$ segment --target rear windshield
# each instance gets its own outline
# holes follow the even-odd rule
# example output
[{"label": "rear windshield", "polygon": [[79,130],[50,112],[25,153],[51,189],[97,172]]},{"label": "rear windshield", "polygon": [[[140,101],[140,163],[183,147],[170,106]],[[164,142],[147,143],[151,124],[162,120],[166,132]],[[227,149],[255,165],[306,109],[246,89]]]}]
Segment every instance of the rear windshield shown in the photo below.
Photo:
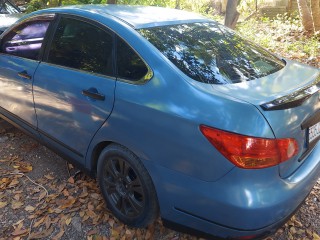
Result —
[{"label": "rear windshield", "polygon": [[283,68],[286,65],[278,58],[264,49],[242,38],[230,30],[219,24],[211,22],[204,23],[193,23],[156,27],[137,30],[157,48],[175,65],[184,73],[193,79],[201,82],[213,84],[219,84],[236,83],[251,80],[265,76],[275,72]]}]

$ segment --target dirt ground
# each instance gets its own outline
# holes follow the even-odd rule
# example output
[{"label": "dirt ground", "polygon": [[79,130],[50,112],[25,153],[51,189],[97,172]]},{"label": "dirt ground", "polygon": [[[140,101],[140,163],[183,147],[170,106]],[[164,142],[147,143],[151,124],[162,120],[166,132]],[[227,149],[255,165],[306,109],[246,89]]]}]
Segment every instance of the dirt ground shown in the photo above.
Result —
[{"label": "dirt ground", "polygon": [[[196,237],[170,230],[162,226],[160,219],[147,229],[131,229],[125,226],[115,219],[106,208],[95,181],[80,173],[64,160],[11,125],[0,119],[0,240],[39,239],[61,239],[80,240],[85,239],[89,240],[110,239],[162,239],[166,240],[191,239],[197,239]],[[320,240],[320,179],[308,198],[299,211],[274,235],[266,238],[283,240],[290,239],[311,239]]]}]

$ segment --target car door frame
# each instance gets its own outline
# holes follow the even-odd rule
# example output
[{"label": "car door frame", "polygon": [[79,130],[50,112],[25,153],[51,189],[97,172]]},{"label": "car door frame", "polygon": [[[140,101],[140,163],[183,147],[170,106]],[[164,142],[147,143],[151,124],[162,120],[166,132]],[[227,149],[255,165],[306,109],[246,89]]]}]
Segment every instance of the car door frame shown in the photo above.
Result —
[{"label": "car door frame", "polygon": [[[55,14],[55,18],[52,23],[50,30],[46,36],[45,46],[44,46],[40,62],[48,63],[48,59],[51,45],[53,41],[58,26],[62,17],[70,18],[88,23],[94,26],[108,31],[112,34],[113,44],[112,55],[113,63],[112,68],[114,77],[108,76],[108,77],[113,79],[116,85],[117,78],[116,75],[116,59],[115,55],[116,49],[116,37],[117,35],[113,29],[97,21],[78,15],[66,13],[56,12]],[[76,166],[80,169],[84,171],[89,175],[92,175],[91,169],[86,169],[85,159],[87,158],[88,150],[90,146],[92,140],[111,115],[113,110],[113,105],[109,115],[102,123],[91,138],[86,150],[86,154],[84,156],[80,154],[63,143],[47,134],[39,129],[37,130],[42,139],[47,138],[51,139],[56,144],[49,144],[45,141],[41,142],[45,145]],[[62,68],[76,70],[70,67],[60,65],[58,66]],[[87,73],[89,73],[83,70],[76,69],[77,71]],[[105,75],[101,74],[94,74],[99,75],[105,77]],[[80,163],[82,158],[83,160],[83,164]]]},{"label": "car door frame", "polygon": [[[4,34],[1,35],[0,42],[0,48],[2,45],[2,41],[4,37],[8,34],[15,28],[21,25],[32,21],[50,19],[51,21],[45,34],[40,50],[38,57],[35,61],[39,62],[34,72],[36,71],[43,58],[44,51],[47,45],[48,35],[49,37],[51,32],[54,24],[56,20],[56,13],[44,13],[46,14],[33,15],[20,21],[19,21],[6,30]],[[35,126],[32,125],[21,118],[10,112],[0,106],[0,117],[13,125],[21,130],[25,133],[35,138],[42,143],[42,140],[37,130],[37,125]],[[33,82],[34,80],[32,76],[31,87],[33,90]],[[2,55],[8,55],[13,56],[5,53],[0,53]],[[37,122],[36,112],[35,112],[36,124]],[[18,58],[22,58],[24,57],[14,56]],[[33,107],[35,111],[34,102],[33,101]]]}]

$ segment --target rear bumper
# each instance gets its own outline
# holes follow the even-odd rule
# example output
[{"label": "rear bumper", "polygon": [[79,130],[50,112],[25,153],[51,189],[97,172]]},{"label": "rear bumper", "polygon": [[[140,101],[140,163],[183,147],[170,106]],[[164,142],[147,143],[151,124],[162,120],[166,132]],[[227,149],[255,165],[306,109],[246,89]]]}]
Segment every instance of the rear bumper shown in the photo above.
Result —
[{"label": "rear bumper", "polygon": [[168,221],[168,222],[196,230],[211,236],[217,236],[221,238],[232,238],[248,236],[261,236],[271,234],[290,217],[305,199],[320,176],[320,144],[318,144],[299,168],[292,175],[285,179],[280,178],[278,168],[274,167],[261,170],[247,170],[235,168],[217,182],[205,182],[153,164],[148,161],[145,162],[146,166],[153,176],[158,195],[162,218]]}]

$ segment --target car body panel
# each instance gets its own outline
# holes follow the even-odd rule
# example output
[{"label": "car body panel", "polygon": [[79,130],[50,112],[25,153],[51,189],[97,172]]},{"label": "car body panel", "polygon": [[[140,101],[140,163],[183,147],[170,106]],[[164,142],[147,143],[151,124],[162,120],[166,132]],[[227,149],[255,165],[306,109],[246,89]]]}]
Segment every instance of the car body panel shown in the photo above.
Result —
[{"label": "car body panel", "polygon": [[[179,223],[192,229],[196,229],[208,234],[225,238],[232,238],[243,236],[253,236],[263,234],[269,234],[276,230],[294,212],[301,202],[306,198],[319,177],[320,165],[320,145],[318,144],[308,158],[291,177],[279,181],[278,168],[274,167],[267,169],[268,177],[265,176],[265,171],[257,170],[252,171],[243,169],[235,168],[217,182],[208,182],[202,181],[158,165],[154,162],[146,161],[144,163],[151,175],[156,177],[153,180],[156,187],[160,205],[160,209],[164,209],[161,213],[163,218],[167,220]],[[165,198],[170,195],[170,202]]]},{"label": "car body panel", "polygon": [[308,129],[302,129],[301,124],[307,119],[320,109],[319,92],[317,91],[310,97],[298,106],[291,108],[279,110],[264,110],[261,105],[281,97],[288,96],[296,91],[312,84],[316,81],[320,74],[319,69],[299,63],[288,60],[286,66],[281,70],[266,77],[252,81],[244,82],[236,84],[218,85],[212,85],[213,88],[218,91],[232,96],[252,104],[256,106],[266,118],[274,132],[276,138],[288,138],[292,137],[298,140],[299,152],[297,156],[279,165],[279,169],[281,177],[287,177],[295,171],[299,167],[303,160],[301,157],[308,149],[307,138],[307,133]]},{"label": "car body panel", "polygon": [[[35,76],[34,85],[34,94],[35,108],[37,113],[38,125],[38,130],[55,140],[62,143],[83,157],[86,155],[87,148],[93,136],[110,114],[113,106],[114,96],[115,80],[102,76],[91,74],[44,63],[41,63]],[[99,93],[105,95],[105,101],[95,100],[83,95],[81,91],[95,88]]]},{"label": "car body panel", "polygon": [[[262,169],[249,170],[238,168],[221,154],[200,131],[199,126],[204,125],[231,132],[255,137],[273,139],[281,137],[293,137],[299,139],[300,151],[306,138],[306,130],[297,129],[304,121],[318,109],[317,93],[313,95],[300,106],[280,111],[265,111],[260,105],[305,86],[316,78],[317,70],[295,63],[288,63],[286,68],[267,77],[244,83],[214,86],[196,81],[186,76],[150,43],[137,32],[135,28],[158,26],[186,22],[211,21],[197,15],[172,10],[176,15],[168,14],[169,10],[152,8],[119,6],[100,6],[90,5],[41,10],[22,18],[19,22],[38,15],[55,13],[58,17],[64,15],[78,16],[91,22],[96,22],[115,33],[134,49],[152,70],[153,76],[147,81],[132,82],[119,78],[108,77],[47,63],[48,51],[53,32],[46,35],[45,48],[39,66],[35,66],[36,72],[32,73],[34,85],[27,89],[33,93],[35,109],[38,123],[35,123],[30,110],[28,116],[21,115],[22,120],[30,125],[34,123],[44,143],[62,155],[78,163],[95,174],[99,152],[110,143],[117,143],[132,151],[143,163],[151,177],[157,193],[162,218],[213,235],[226,238],[243,237],[261,235],[275,231],[279,224],[292,214],[308,194],[320,175],[320,145],[316,143],[298,164],[295,157],[284,164]],[[105,101],[92,100],[83,95],[81,91],[95,88],[105,96]],[[11,116],[13,111],[8,107],[8,111],[2,110],[1,114],[20,126],[20,120]],[[11,66],[6,68],[8,56],[0,53],[0,66],[4,69],[15,69]],[[7,75],[0,78],[4,85],[10,80]],[[295,78],[298,73],[305,77],[301,80]],[[0,97],[5,98],[5,93],[0,91]],[[18,66],[28,66],[21,61]],[[140,17],[134,18],[138,11]]]},{"label": "car body panel", "polygon": [[[86,166],[90,169],[91,159],[95,146],[101,142],[116,142],[125,146],[141,157],[161,165],[206,181],[215,181],[232,169],[234,165],[224,158],[216,149],[212,148],[207,140],[200,134],[199,125],[204,124],[221,128],[227,127],[233,131],[245,134],[253,133],[258,136],[274,138],[273,132],[263,117],[255,107],[238,100],[213,91],[206,84],[187,80],[181,74],[177,73],[171,63],[165,60],[162,55],[157,54],[157,50],[153,51],[143,50],[149,45],[151,50],[155,47],[147,43],[145,39],[135,32],[128,31],[121,36],[145,59],[154,71],[153,79],[142,85],[136,85],[120,81],[116,82],[115,100],[113,113],[96,135],[92,141],[87,155]],[[238,117],[245,113],[249,117],[247,121],[243,121]],[[163,99],[163,93],[168,93],[174,89],[174,93],[168,94]],[[183,145],[187,145],[184,151],[179,151]],[[170,154],[174,154],[175,162],[171,160]],[[151,115],[150,121],[141,125]],[[173,136],[165,135],[169,130]],[[174,140],[174,144],[163,144]],[[161,128],[162,134],[158,135]],[[195,146],[195,142],[201,142]],[[202,169],[205,164],[206,170]],[[140,131],[143,126],[143,132]]]},{"label": "car body panel", "polygon": [[214,89],[221,92],[225,94],[230,94],[235,97],[242,100],[253,104],[258,106],[264,103],[269,102],[275,99],[289,94],[296,90],[305,86],[313,82],[320,73],[319,69],[303,64],[289,60],[286,60],[286,66],[279,71],[269,75],[253,81],[249,81],[238,83],[233,84],[217,85],[211,85]]},{"label": "car body panel", "polygon": [[39,61],[31,60],[18,57],[14,56],[7,55],[0,58],[0,76],[1,80],[0,85],[0,97],[1,107],[15,115],[17,117],[24,120],[28,124],[36,128],[37,124],[36,119],[36,115],[34,110],[34,106],[32,88],[33,78],[29,79],[24,78],[17,75],[22,72],[25,72],[31,76],[33,76],[35,71],[39,64]]},{"label": "car body panel", "polygon": [[182,12],[179,10],[167,8],[165,16],[162,11],[158,7],[148,6],[137,6],[115,5],[101,5],[89,4],[91,5],[67,6],[60,8],[53,8],[48,10],[44,10],[45,12],[52,11],[54,12],[77,13],[81,12],[81,15],[84,16],[91,13],[96,16],[101,14],[104,18],[112,16],[125,23],[135,29],[149,27],[159,26],[173,24],[177,24],[183,22],[206,22],[211,21],[198,14],[186,11]]}]

